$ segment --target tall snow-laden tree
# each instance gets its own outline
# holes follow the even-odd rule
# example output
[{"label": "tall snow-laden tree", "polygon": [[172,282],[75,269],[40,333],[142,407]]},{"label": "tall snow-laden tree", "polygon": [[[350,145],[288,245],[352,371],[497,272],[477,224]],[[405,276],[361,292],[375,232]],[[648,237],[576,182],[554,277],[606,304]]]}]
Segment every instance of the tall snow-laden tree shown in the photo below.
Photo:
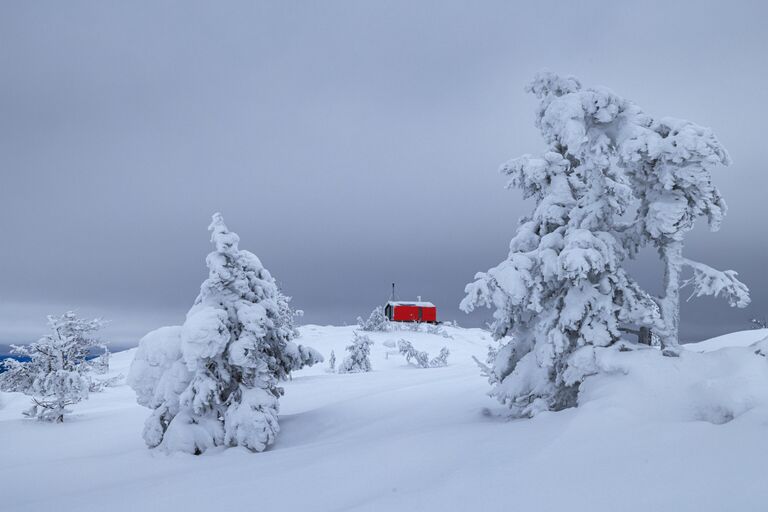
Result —
[{"label": "tall snow-laden tree", "polygon": [[658,311],[652,300],[623,269],[622,263],[629,255],[623,244],[621,233],[625,217],[632,207],[633,196],[629,181],[623,169],[616,165],[614,136],[634,114],[633,106],[605,89],[584,89],[575,78],[562,78],[549,72],[538,75],[528,88],[540,100],[536,123],[550,149],[537,157],[526,155],[508,162],[501,170],[511,178],[509,187],[521,188],[524,197],[534,201],[533,213],[521,220],[506,260],[488,271],[477,275],[475,282],[468,285],[461,307],[468,312],[479,306],[494,307],[493,335],[503,342],[489,368],[489,380],[493,386],[491,394],[509,406],[514,416],[531,416],[543,410],[557,410],[575,405],[579,385],[586,376],[595,373],[594,348],[608,346],[620,339],[619,324],[626,323],[658,326]]},{"label": "tall snow-laden tree", "polygon": [[[712,295],[724,297],[732,307],[746,307],[750,301],[748,288],[736,278],[737,273],[731,270],[720,271],[701,263],[683,257],[683,244],[685,235],[693,229],[696,219],[706,217],[712,231],[718,230],[726,210],[726,205],[719,191],[712,182],[711,171],[721,165],[729,165],[731,159],[711,130],[687,121],[669,118],[655,120],[646,115],[636,115],[634,125],[625,130],[619,142],[619,154],[622,165],[626,166],[639,202],[636,220],[626,232],[628,242],[638,246],[649,242],[657,249],[665,267],[663,295],[657,299],[663,322],[659,335],[666,352],[673,354],[677,351],[679,323],[679,299],[681,286],[690,284],[693,288],[692,296]],[[692,277],[684,280],[681,276],[685,266],[692,270]]]},{"label": "tall snow-laden tree", "polygon": [[95,337],[94,333],[105,324],[101,319],[86,320],[78,318],[74,312],[70,311],[60,316],[48,316],[48,324],[52,332],[46,335],[36,342],[21,346],[12,345],[12,354],[29,360],[24,361],[9,359],[3,361],[6,371],[0,375],[0,390],[19,392],[32,396],[33,406],[24,414],[44,421],[63,422],[69,407],[87,398],[92,381],[89,374],[93,366],[85,359],[91,350],[97,347],[104,347],[104,343]]},{"label": "tall snow-laden tree", "polygon": [[272,277],[254,254],[238,248],[239,236],[228,230],[221,215],[216,213],[209,228],[215,249],[206,258],[209,274],[182,327],[166,327],[150,332],[141,341],[127,380],[136,392],[139,403],[154,410],[145,423],[144,438],[150,447],[162,446],[168,450],[199,454],[214,446],[243,446],[253,451],[262,451],[273,443],[278,432],[278,398],[284,393],[279,383],[290,376],[291,371],[324,360],[316,350],[293,343],[297,333],[293,323],[294,313]]},{"label": "tall snow-laden tree", "polygon": [[372,366],[370,360],[370,348],[374,342],[366,335],[362,335],[354,331],[352,343],[346,347],[348,354],[339,366],[338,373],[353,373],[368,372],[372,371]]}]

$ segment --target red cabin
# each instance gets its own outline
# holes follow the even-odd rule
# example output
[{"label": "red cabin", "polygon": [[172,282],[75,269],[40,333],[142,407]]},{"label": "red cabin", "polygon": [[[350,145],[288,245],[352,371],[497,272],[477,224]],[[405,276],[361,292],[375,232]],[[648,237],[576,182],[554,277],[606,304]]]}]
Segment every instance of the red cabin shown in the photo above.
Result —
[{"label": "red cabin", "polygon": [[437,317],[436,306],[429,302],[425,302],[417,301],[413,302],[405,301],[388,301],[385,307],[385,315],[390,321],[411,322],[416,322],[437,323]]}]

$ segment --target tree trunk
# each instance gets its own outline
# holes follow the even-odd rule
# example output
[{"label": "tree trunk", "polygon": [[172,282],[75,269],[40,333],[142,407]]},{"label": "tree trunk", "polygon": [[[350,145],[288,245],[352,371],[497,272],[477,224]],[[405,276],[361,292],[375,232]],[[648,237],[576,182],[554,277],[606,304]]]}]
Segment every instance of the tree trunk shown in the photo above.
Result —
[{"label": "tree trunk", "polygon": [[665,265],[664,288],[664,296],[660,302],[660,311],[665,330],[660,335],[663,350],[666,355],[677,355],[679,351],[679,308],[680,286],[680,275],[683,262],[682,253],[683,245],[681,241],[672,241],[662,249],[662,253]]}]

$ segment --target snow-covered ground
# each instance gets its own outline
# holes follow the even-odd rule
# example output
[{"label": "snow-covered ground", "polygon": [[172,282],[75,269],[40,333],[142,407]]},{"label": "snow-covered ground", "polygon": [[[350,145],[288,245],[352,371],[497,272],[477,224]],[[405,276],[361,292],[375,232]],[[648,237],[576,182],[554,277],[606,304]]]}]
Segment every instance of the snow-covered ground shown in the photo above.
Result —
[{"label": "snow-covered ground", "polygon": [[[0,468],[1,510],[118,511],[278,510],[295,511],[567,510],[572,511],[763,511],[768,503],[768,477],[765,472],[768,455],[768,360],[747,346],[768,336],[768,331],[747,331],[692,345],[678,358],[664,358],[656,350],[604,351],[599,360],[608,373],[589,378],[582,388],[579,408],[540,415],[531,420],[506,421],[484,410],[499,410],[470,356],[484,358],[490,335],[481,330],[448,327],[449,338],[431,334],[407,332],[373,333],[372,374],[328,374],[320,366],[296,372],[281,401],[281,431],[277,443],[265,453],[251,453],[243,449],[213,450],[199,457],[147,450],[140,435],[148,411],[136,405],[133,391],[124,385],[97,394],[75,407],[75,413],[59,426],[21,418],[29,398],[16,394],[0,394]],[[300,343],[315,347],[327,357],[333,348],[339,362],[352,335],[353,327],[304,326]],[[443,345],[451,349],[448,368],[411,368],[386,342],[404,338],[434,356]],[[114,354],[111,372],[127,374],[134,350]]]}]

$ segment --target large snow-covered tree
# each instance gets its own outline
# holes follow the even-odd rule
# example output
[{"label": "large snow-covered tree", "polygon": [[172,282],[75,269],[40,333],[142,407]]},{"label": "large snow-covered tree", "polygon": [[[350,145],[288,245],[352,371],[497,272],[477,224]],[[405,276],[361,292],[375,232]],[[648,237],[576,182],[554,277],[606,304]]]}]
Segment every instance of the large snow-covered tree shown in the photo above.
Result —
[{"label": "large snow-covered tree", "polygon": [[527,89],[539,98],[537,124],[549,148],[539,157],[527,155],[508,162],[501,170],[512,178],[508,186],[520,188],[524,197],[534,200],[533,212],[521,220],[511,244],[507,259],[487,272],[478,274],[474,283],[469,284],[461,308],[468,312],[479,306],[495,307],[492,331],[497,339],[504,340],[489,369],[493,395],[511,408],[512,415],[529,416],[543,410],[558,410],[576,404],[578,387],[585,377],[595,372],[593,348],[608,346],[620,339],[619,324],[659,325],[658,311],[652,300],[624,270],[621,264],[629,255],[622,242],[621,231],[624,218],[632,207],[633,196],[629,181],[623,169],[615,165],[613,135],[631,113],[632,106],[606,89],[582,89],[578,80],[542,72]]},{"label": "large snow-covered tree", "polygon": [[83,320],[73,312],[69,311],[60,316],[48,316],[48,323],[52,332],[35,342],[20,346],[12,345],[12,353],[24,360],[8,359],[4,360],[5,372],[0,374],[0,390],[18,392],[32,396],[33,406],[24,414],[44,421],[63,422],[69,407],[87,398],[92,384],[91,372],[93,368],[86,358],[93,348],[104,347],[104,343],[93,335],[105,324],[101,319]]},{"label": "large snow-covered tree", "polygon": [[[583,378],[594,371],[592,348],[610,345],[619,339],[619,326],[630,324],[657,333],[666,355],[677,355],[680,287],[692,285],[692,296],[717,295],[725,297],[732,306],[745,306],[749,301],[748,290],[732,271],[722,272],[682,256],[683,239],[698,217],[706,216],[714,230],[719,226],[726,206],[711,180],[710,170],[729,161],[728,156],[710,130],[686,121],[652,118],[633,103],[603,88],[584,88],[577,79],[541,72],[527,89],[540,99],[536,122],[549,149],[540,157],[524,156],[508,163],[501,169],[511,177],[510,186],[517,187],[535,203],[533,212],[521,221],[506,260],[468,285],[462,306],[467,312],[480,305],[495,307],[494,337],[504,341],[484,370],[493,386],[492,394],[511,407],[513,414],[523,415],[575,405],[578,387]],[[649,295],[628,275],[623,266],[645,243],[656,246],[665,264],[664,293],[660,298]],[[687,265],[694,273],[688,280],[681,279],[681,269]]]},{"label": "large snow-covered tree", "polygon": [[324,360],[317,351],[294,343],[297,332],[293,323],[294,313],[272,277],[254,254],[238,248],[239,236],[227,229],[221,215],[216,213],[209,228],[215,249],[206,258],[209,274],[182,326],[166,327],[150,332],[141,341],[127,380],[136,392],[139,403],[154,410],[145,423],[144,438],[150,447],[161,446],[169,450],[199,454],[214,446],[243,446],[253,451],[262,451],[273,443],[278,432],[278,398],[284,393],[279,383],[290,376],[291,371]]}]

